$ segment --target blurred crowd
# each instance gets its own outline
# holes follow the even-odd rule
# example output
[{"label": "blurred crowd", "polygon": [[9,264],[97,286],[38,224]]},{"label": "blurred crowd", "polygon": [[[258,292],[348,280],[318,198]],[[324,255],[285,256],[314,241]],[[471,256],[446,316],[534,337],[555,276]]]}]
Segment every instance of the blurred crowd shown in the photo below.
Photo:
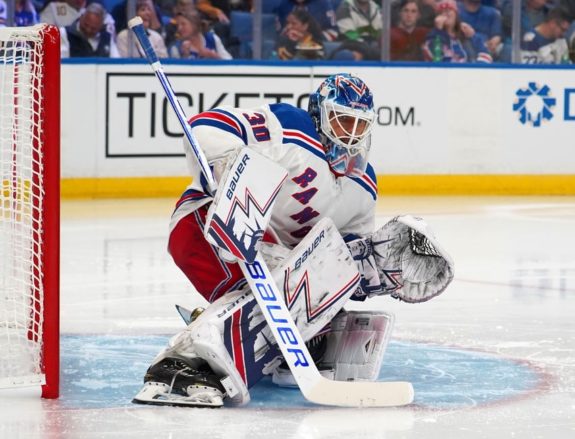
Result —
[{"label": "blurred crowd", "polygon": [[[559,64],[575,62],[575,0],[520,0],[519,52],[514,53],[512,44],[514,0],[391,0],[384,14],[381,8],[388,3],[377,0],[0,0],[0,25],[28,26],[40,23],[51,23],[61,28],[61,57],[143,57],[141,48],[127,29],[128,17],[134,14],[141,17],[153,46],[160,57],[220,60],[257,58],[267,60],[321,60],[374,61],[385,59],[387,53],[391,61],[469,63],[520,62],[526,64]],[[261,29],[257,47],[253,40],[254,1],[259,1]],[[389,39],[382,49],[384,34]],[[14,17],[8,21],[8,9]]]}]

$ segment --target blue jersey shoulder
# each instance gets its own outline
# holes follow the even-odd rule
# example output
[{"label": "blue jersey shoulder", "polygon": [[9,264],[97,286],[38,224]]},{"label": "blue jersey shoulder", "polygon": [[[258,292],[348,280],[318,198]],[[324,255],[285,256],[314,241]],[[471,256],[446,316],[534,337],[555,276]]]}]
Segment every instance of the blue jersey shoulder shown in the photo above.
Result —
[{"label": "blue jersey shoulder", "polygon": [[271,104],[270,108],[273,113],[278,119],[284,130],[295,130],[300,131],[313,138],[319,140],[319,137],[312,120],[307,111],[289,104],[283,103],[279,103],[277,104]]},{"label": "blue jersey shoulder", "polygon": [[288,104],[281,104],[270,104],[270,109],[282,126],[282,143],[296,145],[304,149],[325,161],[325,151],[313,122],[307,111],[301,109]]}]

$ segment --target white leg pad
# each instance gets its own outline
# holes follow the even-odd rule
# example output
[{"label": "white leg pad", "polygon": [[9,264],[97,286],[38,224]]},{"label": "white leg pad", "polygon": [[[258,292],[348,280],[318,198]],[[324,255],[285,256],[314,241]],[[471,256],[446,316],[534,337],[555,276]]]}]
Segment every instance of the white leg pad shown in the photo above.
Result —
[{"label": "white leg pad", "polygon": [[334,369],[335,379],[339,381],[352,381],[356,380],[373,381],[377,380],[385,352],[394,324],[394,315],[386,312],[343,311],[333,319],[330,332],[326,336],[328,337],[327,348],[321,363],[325,367],[330,367]]},{"label": "white leg pad", "polygon": [[216,327],[208,323],[199,325],[192,330],[192,336],[195,342],[194,347],[198,356],[208,362],[215,374],[224,378],[220,380],[226,389],[226,393],[232,403],[239,405],[247,404],[250,400],[248,388],[242,379],[233,361],[221,340],[220,330]]},{"label": "white leg pad", "polygon": [[253,300],[251,293],[244,291],[235,291],[219,299],[202,312],[187,328],[170,339],[169,346],[158,358],[170,355],[185,358],[194,358],[199,357],[207,361],[214,372],[218,377],[226,390],[226,395],[233,404],[243,405],[249,402],[250,398],[248,390],[224,344],[222,335],[223,327],[223,321],[249,301]]},{"label": "white leg pad", "polygon": [[[171,339],[167,355],[188,358],[199,357],[207,361],[214,372],[222,381],[232,402],[239,404],[248,403],[249,397],[246,382],[251,385],[264,374],[271,373],[281,361],[279,350],[269,348],[275,341],[260,309],[251,292],[247,288],[241,291],[231,292],[209,305],[205,311],[183,331]],[[317,224],[294,250],[279,254],[277,248],[270,259],[276,259],[276,267],[273,271],[274,281],[279,285],[303,339],[309,340],[331,321],[359,286],[359,273],[346,245],[331,220],[326,218]],[[240,364],[245,376],[243,380],[235,364]],[[240,351],[238,358],[231,358],[236,352],[235,347]],[[230,349],[230,339],[235,345]]]}]

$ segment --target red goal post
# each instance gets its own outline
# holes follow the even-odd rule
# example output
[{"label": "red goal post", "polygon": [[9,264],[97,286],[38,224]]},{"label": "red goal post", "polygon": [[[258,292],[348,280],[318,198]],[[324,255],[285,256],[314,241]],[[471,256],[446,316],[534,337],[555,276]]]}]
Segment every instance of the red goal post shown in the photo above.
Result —
[{"label": "red goal post", "polygon": [[59,310],[60,148],[60,36],[57,27],[42,24],[33,27],[0,28],[0,388],[41,385],[43,398],[55,398],[59,397]]}]

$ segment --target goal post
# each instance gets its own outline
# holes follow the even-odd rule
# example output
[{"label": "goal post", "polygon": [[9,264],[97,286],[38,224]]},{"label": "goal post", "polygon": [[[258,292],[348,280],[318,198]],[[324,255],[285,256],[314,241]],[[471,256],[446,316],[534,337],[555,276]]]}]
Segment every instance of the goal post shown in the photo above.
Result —
[{"label": "goal post", "polygon": [[41,385],[43,398],[55,398],[59,397],[59,307],[60,149],[60,34],[55,26],[42,24],[37,26],[0,29],[0,388]]}]

